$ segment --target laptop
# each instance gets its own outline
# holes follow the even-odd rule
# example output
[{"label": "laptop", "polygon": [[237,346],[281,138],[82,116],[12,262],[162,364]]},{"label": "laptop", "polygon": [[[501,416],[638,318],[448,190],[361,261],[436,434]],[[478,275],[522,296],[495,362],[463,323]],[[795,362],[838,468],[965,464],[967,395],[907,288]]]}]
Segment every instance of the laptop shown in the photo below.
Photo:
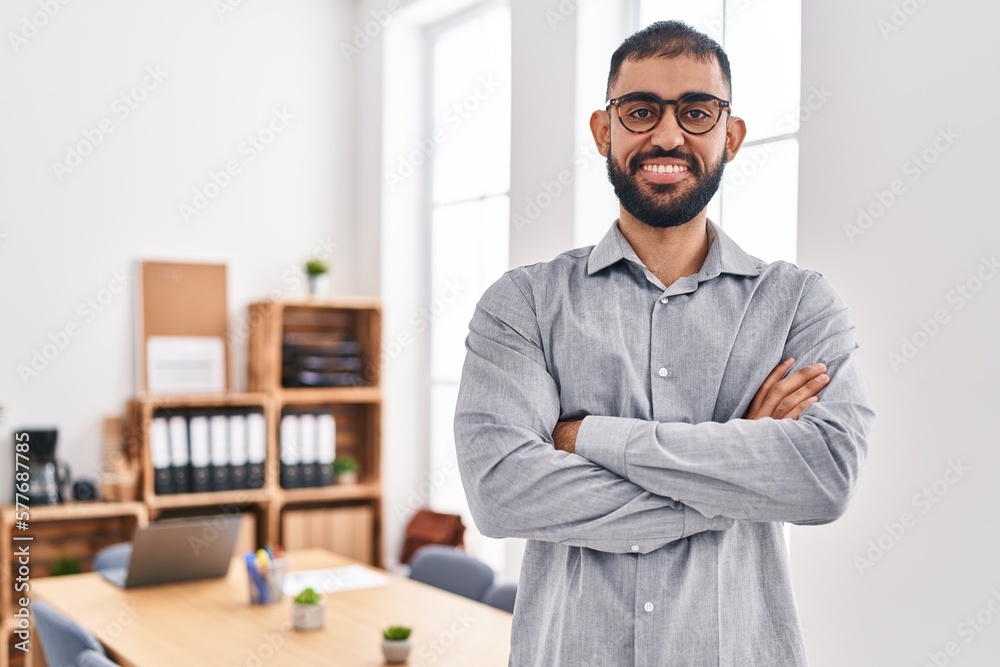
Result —
[{"label": "laptop", "polygon": [[232,558],[241,523],[238,517],[218,515],[198,518],[164,520],[136,530],[128,567],[101,570],[102,577],[124,589],[225,576]]}]

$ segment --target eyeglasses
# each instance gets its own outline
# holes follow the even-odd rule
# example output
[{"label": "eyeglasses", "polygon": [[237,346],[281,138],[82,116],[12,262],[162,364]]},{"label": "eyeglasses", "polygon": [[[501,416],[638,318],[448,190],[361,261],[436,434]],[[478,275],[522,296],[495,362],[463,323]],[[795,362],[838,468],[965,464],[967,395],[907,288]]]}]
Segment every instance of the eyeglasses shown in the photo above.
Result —
[{"label": "eyeglasses", "polygon": [[677,100],[664,100],[651,93],[645,92],[636,92],[626,94],[608,101],[608,107],[615,106],[622,126],[627,130],[634,133],[647,133],[657,126],[664,114],[664,106],[675,105],[675,117],[679,126],[688,133],[698,135],[710,132],[718,123],[724,110],[730,109],[730,102],[706,93],[690,93]]}]

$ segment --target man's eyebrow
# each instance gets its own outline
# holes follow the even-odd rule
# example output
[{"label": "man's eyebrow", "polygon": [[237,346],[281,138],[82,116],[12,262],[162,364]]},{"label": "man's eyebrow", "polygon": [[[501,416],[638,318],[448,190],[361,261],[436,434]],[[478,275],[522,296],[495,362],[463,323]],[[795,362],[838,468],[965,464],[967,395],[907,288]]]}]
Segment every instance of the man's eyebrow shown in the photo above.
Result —
[{"label": "man's eyebrow", "polygon": [[[713,93],[703,90],[693,90],[681,93],[676,99],[680,99],[690,95],[707,95],[724,100],[724,96]],[[630,91],[616,96],[611,99],[616,99],[630,95],[641,94],[651,95],[660,99],[669,99],[667,98],[662,98],[655,92],[647,90],[640,90],[636,91]]]}]

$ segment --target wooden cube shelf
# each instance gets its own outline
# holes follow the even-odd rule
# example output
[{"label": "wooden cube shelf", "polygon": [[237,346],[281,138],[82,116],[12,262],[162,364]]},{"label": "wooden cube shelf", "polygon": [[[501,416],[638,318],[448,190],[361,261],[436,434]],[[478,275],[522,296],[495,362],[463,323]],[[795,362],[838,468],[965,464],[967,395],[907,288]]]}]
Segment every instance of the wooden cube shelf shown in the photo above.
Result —
[{"label": "wooden cube shelf", "polygon": [[[381,305],[372,298],[342,298],[325,300],[259,302],[249,305],[248,392],[204,395],[143,395],[127,403],[126,447],[129,459],[139,462],[138,501],[77,503],[31,509],[31,525],[40,537],[33,544],[32,577],[49,574],[53,560],[66,556],[77,558],[87,569],[96,550],[113,542],[129,540],[136,525],[144,525],[151,519],[238,512],[244,517],[240,549],[289,540],[288,548],[324,547],[381,566],[381,396],[379,367],[381,350]],[[194,416],[216,408],[223,412],[240,408],[263,412],[266,435],[263,485],[259,488],[191,493],[157,494],[149,433],[155,416],[175,414]],[[361,468],[359,483],[289,489],[281,488],[279,426],[283,411],[297,411],[333,414],[336,427],[335,453],[355,457]],[[11,565],[15,519],[13,506],[4,506],[0,515],[0,563],[3,567],[0,610],[6,620],[1,627],[8,650],[0,658],[1,667],[10,654],[13,604]]]}]

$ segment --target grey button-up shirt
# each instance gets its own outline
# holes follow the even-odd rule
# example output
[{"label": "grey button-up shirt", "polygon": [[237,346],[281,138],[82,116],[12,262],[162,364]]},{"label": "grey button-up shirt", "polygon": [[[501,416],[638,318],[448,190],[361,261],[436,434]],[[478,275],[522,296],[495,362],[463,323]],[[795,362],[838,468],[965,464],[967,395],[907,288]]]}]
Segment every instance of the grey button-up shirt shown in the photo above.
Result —
[{"label": "grey button-up shirt", "polygon": [[[510,664],[516,667],[640,666],[645,667],[796,667],[808,664],[791,588],[782,522],[822,525],[844,512],[866,457],[874,416],[859,373],[853,327],[843,300],[820,274],[781,261],[769,265],[748,255],[709,222],[710,249],[701,271],[666,287],[642,264],[615,224],[598,245],[565,252],[552,261],[510,270],[485,292],[472,319],[455,423],[459,466],[473,516],[485,536],[527,538],[513,622]],[[824,362],[832,381],[797,420],[742,420],[755,393],[774,366],[793,355],[796,367]],[[550,436],[557,420],[583,419],[574,455],[555,450]]]}]

